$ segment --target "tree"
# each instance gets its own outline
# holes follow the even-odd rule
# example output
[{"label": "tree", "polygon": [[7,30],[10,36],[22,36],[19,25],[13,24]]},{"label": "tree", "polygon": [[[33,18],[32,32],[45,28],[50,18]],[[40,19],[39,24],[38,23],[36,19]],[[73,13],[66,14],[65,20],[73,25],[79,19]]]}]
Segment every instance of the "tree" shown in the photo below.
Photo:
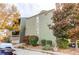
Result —
[{"label": "tree", "polygon": [[[56,25],[51,25],[51,29],[53,30],[54,34],[57,38],[62,38],[71,39],[71,41],[76,42],[77,39],[78,41],[79,37],[79,4],[77,3],[64,3],[58,4],[57,2],[56,7],[57,9],[55,11],[54,9],[52,20],[54,22],[51,22],[55,24]],[[58,9],[57,7],[57,5],[59,5],[61,6],[58,6]]]},{"label": "tree", "polygon": [[20,16],[19,12],[16,7],[15,5],[11,4],[6,4],[0,3],[0,30],[2,30],[7,29],[11,31],[16,30],[14,31],[19,31],[20,27],[18,26],[20,26],[19,23]]},{"label": "tree", "polygon": [[[10,5],[10,4],[0,4],[0,29],[10,29],[13,28],[14,30],[17,30],[18,29],[19,30],[19,27],[18,28],[19,24],[18,23],[19,23],[19,18],[20,18],[20,15],[19,12],[15,6],[15,5]],[[15,28],[15,26],[17,27],[17,29]],[[17,25],[17,26],[16,26]]]}]

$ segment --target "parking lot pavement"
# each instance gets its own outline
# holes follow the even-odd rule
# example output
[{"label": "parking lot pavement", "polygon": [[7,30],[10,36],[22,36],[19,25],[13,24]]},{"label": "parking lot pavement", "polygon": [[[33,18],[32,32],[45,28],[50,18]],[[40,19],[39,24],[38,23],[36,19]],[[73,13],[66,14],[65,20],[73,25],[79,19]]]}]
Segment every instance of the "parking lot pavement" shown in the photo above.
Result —
[{"label": "parking lot pavement", "polygon": [[48,55],[50,54],[39,52],[33,51],[21,49],[16,49],[18,48],[14,49],[17,51],[13,52],[17,55]]}]

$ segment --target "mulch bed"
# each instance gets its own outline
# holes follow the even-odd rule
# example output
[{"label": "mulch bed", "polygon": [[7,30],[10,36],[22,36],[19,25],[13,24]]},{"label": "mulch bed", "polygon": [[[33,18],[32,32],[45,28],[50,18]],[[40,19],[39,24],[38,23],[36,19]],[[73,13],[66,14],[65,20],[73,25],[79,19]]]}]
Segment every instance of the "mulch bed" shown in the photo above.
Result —
[{"label": "mulch bed", "polygon": [[58,49],[58,52],[61,52],[65,54],[77,55],[79,55],[79,48],[71,48],[67,49]]},{"label": "mulch bed", "polygon": [[26,48],[38,49],[42,49],[42,46],[36,46],[26,45]]}]

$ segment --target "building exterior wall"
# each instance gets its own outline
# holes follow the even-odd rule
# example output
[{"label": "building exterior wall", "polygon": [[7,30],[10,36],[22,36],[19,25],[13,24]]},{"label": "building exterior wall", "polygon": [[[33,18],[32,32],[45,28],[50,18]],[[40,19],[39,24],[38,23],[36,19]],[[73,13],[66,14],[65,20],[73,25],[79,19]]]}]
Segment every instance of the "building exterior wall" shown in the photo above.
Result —
[{"label": "building exterior wall", "polygon": [[40,15],[39,18],[39,31],[40,41],[42,39],[51,40],[55,41],[56,38],[55,37],[53,34],[52,30],[50,29],[49,29],[48,25],[51,24],[52,11],[48,12],[50,13]]},{"label": "building exterior wall", "polygon": [[26,27],[26,18],[21,18],[21,20],[20,24],[21,22],[20,27],[20,42],[24,42],[21,40],[24,38],[21,38],[25,35]]},{"label": "building exterior wall", "polygon": [[42,40],[42,39],[51,40],[52,40],[54,43],[56,39],[54,35],[53,34],[52,30],[50,29],[49,29],[48,25],[51,24],[52,11],[48,12],[46,12],[42,14],[40,14],[30,18],[27,18],[26,23],[26,34],[24,35],[35,35],[39,36],[39,39]]},{"label": "building exterior wall", "polygon": [[37,35],[36,27],[37,29],[36,24],[36,18],[34,16],[33,18],[27,19],[26,22],[26,31],[25,35]]}]

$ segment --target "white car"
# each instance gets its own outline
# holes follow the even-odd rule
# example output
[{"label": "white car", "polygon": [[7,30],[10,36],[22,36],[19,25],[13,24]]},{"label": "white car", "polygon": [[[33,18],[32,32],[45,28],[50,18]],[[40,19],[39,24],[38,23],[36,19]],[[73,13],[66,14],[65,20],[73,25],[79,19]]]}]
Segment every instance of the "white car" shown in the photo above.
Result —
[{"label": "white car", "polygon": [[13,45],[10,43],[0,43],[0,48],[12,47],[10,48],[14,49]]}]

